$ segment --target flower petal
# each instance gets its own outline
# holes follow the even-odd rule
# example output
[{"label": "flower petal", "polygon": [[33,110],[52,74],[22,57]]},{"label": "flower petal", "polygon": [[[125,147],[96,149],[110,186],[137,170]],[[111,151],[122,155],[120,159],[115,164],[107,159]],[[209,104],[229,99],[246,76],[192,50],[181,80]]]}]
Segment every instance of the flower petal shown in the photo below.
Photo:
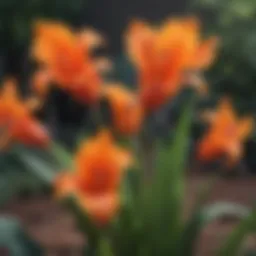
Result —
[{"label": "flower petal", "polygon": [[249,136],[253,129],[254,123],[253,118],[251,117],[246,117],[239,121],[239,129],[238,127],[239,134],[239,138],[242,140],[246,139]]},{"label": "flower petal", "polygon": [[119,197],[117,194],[113,193],[108,193],[110,194],[92,195],[88,194],[79,196],[79,202],[84,209],[85,209],[89,216],[97,225],[102,226],[103,226],[109,223],[117,213],[120,205]]}]

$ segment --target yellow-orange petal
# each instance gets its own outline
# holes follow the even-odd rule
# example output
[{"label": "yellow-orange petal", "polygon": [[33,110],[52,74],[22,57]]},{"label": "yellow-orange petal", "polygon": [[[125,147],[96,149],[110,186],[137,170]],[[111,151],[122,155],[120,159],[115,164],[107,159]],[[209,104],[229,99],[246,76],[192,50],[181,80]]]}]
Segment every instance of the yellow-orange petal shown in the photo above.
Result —
[{"label": "yellow-orange petal", "polygon": [[11,101],[16,101],[19,97],[18,91],[17,88],[17,80],[11,77],[9,78],[4,79],[1,92],[1,97],[4,99]]},{"label": "yellow-orange petal", "polygon": [[191,66],[192,68],[197,70],[206,69],[210,67],[215,60],[216,58],[216,54],[219,42],[218,38],[216,37],[212,37],[201,43],[201,44],[196,51],[195,55],[192,59]]},{"label": "yellow-orange petal", "polygon": [[55,193],[58,198],[62,198],[67,196],[77,191],[77,188],[76,188],[73,175],[64,172],[64,173],[59,174],[56,178],[54,184]]},{"label": "yellow-orange petal", "polygon": [[9,129],[11,136],[16,140],[26,145],[36,146],[41,147],[47,147],[49,144],[50,140],[48,132],[40,123],[35,120],[31,119],[27,118],[29,119],[14,120]]},{"label": "yellow-orange petal", "polygon": [[120,134],[124,134],[128,135],[137,133],[141,127],[143,117],[143,113],[141,105],[136,95],[121,85],[112,85],[104,87],[103,92],[103,96],[107,99],[111,109],[113,123],[114,127]]},{"label": "yellow-orange petal", "polygon": [[242,140],[246,139],[249,136],[253,129],[254,123],[254,122],[252,117],[248,117],[241,119],[238,124],[238,128],[239,138]]},{"label": "yellow-orange petal", "polygon": [[93,195],[89,194],[85,194],[79,195],[78,201],[80,204],[85,210],[90,218],[99,226],[103,226],[107,224],[114,218],[118,211],[120,204],[119,196],[115,193],[106,193],[108,194]]},{"label": "yellow-orange petal", "polygon": [[49,71],[45,70],[39,70],[35,72],[31,80],[31,86],[33,91],[41,97],[45,98],[47,95],[49,91],[50,87],[51,77]]},{"label": "yellow-orange petal", "polygon": [[155,41],[156,35],[154,30],[146,23],[138,20],[131,23],[125,35],[125,41],[127,50],[130,58],[133,62],[138,68],[143,69],[148,66],[153,65],[156,60],[155,57],[156,53],[156,45]]},{"label": "yellow-orange petal", "polygon": [[241,159],[243,155],[243,151],[242,144],[238,141],[233,141],[228,145],[225,154],[226,152],[227,161],[227,165],[230,166],[230,167],[235,165]]},{"label": "yellow-orange petal", "polygon": [[218,113],[217,117],[216,122],[226,126],[226,124],[233,126],[234,125],[236,126],[237,117],[236,116],[230,99],[226,97],[225,97],[221,99],[217,109],[217,113]]}]

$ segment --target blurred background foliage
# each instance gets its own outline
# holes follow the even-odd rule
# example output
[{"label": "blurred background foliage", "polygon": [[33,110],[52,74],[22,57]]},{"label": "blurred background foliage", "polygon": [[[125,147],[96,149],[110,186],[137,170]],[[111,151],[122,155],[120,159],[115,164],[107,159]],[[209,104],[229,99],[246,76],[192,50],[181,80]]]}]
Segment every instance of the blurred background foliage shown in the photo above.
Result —
[{"label": "blurred background foliage", "polygon": [[31,30],[31,26],[36,19],[41,18],[50,18],[67,21],[69,23],[78,25],[80,24],[84,9],[86,5],[86,1],[82,0],[72,0],[74,1],[66,0],[2,0],[0,3],[0,33],[1,37],[0,46],[0,52],[1,60],[0,58],[1,75],[10,74],[20,75],[22,79],[22,72],[27,71],[26,63],[28,50],[28,46],[30,41]]},{"label": "blurred background foliage", "polygon": [[256,104],[255,100],[256,94],[256,90],[255,86],[256,82],[256,32],[255,28],[256,22],[256,1],[252,0],[194,0],[190,5],[188,9],[198,14],[202,18],[204,27],[207,33],[214,33],[220,36],[221,48],[216,65],[210,70],[209,75],[213,91],[214,91],[218,94],[226,94],[231,95],[240,111],[245,112],[256,112]]},{"label": "blurred background foliage", "polygon": [[[132,87],[136,86],[136,73],[125,56],[122,45],[122,35],[129,21],[134,18],[144,18],[152,22],[159,22],[172,14],[176,15],[190,13],[196,13],[202,21],[205,34],[215,34],[220,36],[221,45],[216,64],[207,72],[207,78],[213,92],[210,99],[206,98],[204,106],[212,106],[221,95],[226,94],[231,95],[235,104],[241,112],[256,113],[256,103],[254,99],[256,95],[256,46],[256,33],[255,29],[256,15],[256,0],[168,0],[142,0],[138,1],[134,0],[126,1],[114,0],[108,1],[94,0],[0,0],[0,77],[11,74],[19,78],[23,88],[27,89],[29,75],[33,69],[33,64],[29,57],[29,47],[31,39],[31,27],[34,21],[40,18],[50,18],[64,21],[76,27],[87,25],[94,26],[106,35],[109,42],[108,48],[103,51],[110,52],[115,64],[115,70],[110,79],[119,80]],[[49,99],[44,110],[40,114],[50,125],[52,132],[67,144],[72,145],[77,138],[73,138],[79,131],[81,124],[88,119],[88,108],[73,102],[69,95],[56,90]],[[253,153],[256,143],[248,147],[247,155]],[[196,127],[195,132],[197,138],[198,131]]]}]

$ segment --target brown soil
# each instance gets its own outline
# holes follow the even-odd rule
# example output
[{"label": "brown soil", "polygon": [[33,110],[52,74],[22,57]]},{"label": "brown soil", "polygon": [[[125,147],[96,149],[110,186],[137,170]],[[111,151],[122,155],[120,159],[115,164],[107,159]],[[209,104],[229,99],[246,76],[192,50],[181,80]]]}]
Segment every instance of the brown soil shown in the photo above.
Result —
[{"label": "brown soil", "polygon": [[[11,215],[20,219],[29,234],[41,244],[47,251],[47,256],[80,256],[84,242],[82,237],[76,229],[74,221],[69,213],[50,198],[45,196],[35,198],[14,200],[8,204],[5,208],[1,210],[1,214],[6,214]],[[256,198],[256,178],[246,177],[242,178],[226,179],[219,181],[216,185],[207,202],[210,203],[217,201],[227,201],[239,203],[249,207],[251,207]],[[198,244],[198,251],[197,256],[209,256],[213,255],[216,248],[227,234],[238,224],[237,220],[224,219],[209,225],[203,231]],[[187,181],[186,204],[186,212],[188,213],[193,205],[199,187],[207,182],[208,177],[195,175],[190,177]],[[256,238],[252,236],[247,239],[246,244],[247,247],[256,247]]]}]

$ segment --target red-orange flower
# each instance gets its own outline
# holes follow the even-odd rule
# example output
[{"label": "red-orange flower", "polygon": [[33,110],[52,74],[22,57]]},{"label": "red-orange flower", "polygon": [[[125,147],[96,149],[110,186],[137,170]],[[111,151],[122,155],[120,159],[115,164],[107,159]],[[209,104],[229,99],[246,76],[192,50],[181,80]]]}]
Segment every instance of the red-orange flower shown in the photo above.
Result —
[{"label": "red-orange flower", "polygon": [[56,187],[57,195],[64,196],[70,193],[74,193],[77,196],[79,204],[83,207],[91,218],[93,220],[99,225],[103,225],[109,222],[117,212],[119,208],[120,202],[119,190],[124,171],[128,167],[131,162],[131,158],[129,154],[118,147],[113,143],[113,139],[108,131],[102,131],[94,138],[89,140],[82,145],[77,154],[75,160],[75,173],[65,174],[59,177],[56,182]]},{"label": "red-orange flower", "polygon": [[136,22],[132,23],[126,37],[128,53],[131,59],[137,68],[139,78],[140,94],[143,104],[147,110],[154,110],[164,103],[170,98],[177,94],[181,88],[184,70],[193,69],[203,69],[208,67],[214,59],[216,44],[216,39],[211,39],[201,42],[199,25],[196,19],[186,18],[188,19],[173,19],[166,22],[160,27],[151,27],[147,24],[142,22]]},{"label": "red-orange flower", "polygon": [[137,133],[141,127],[143,119],[143,111],[140,103],[137,98],[135,94],[130,91],[123,86],[114,85],[104,87],[103,94],[107,99],[110,105],[112,116],[113,123],[115,128],[119,133],[128,135]]},{"label": "red-orange flower", "polygon": [[30,82],[31,82],[32,91],[42,99],[45,99],[48,94],[50,89],[51,77],[48,71],[49,70],[43,69],[39,69],[41,70],[37,70],[33,75]]},{"label": "red-orange flower", "polygon": [[7,146],[10,141],[13,140],[29,145],[44,146],[48,145],[49,141],[49,137],[47,132],[36,119],[32,116],[31,109],[32,105],[29,103],[35,103],[32,101],[23,102],[20,98],[17,91],[16,85],[14,80],[8,79],[3,85],[2,90],[0,94],[0,125],[2,133],[1,134],[1,147]]},{"label": "red-orange flower", "polygon": [[98,99],[99,95],[101,81],[89,52],[90,49],[89,44],[92,42],[88,42],[88,48],[85,47],[85,38],[81,44],[81,39],[68,27],[60,23],[43,22],[36,24],[35,31],[35,36],[32,49],[33,56],[39,61],[46,65],[50,76],[55,83],[61,88],[67,91],[82,102],[91,103]]},{"label": "red-orange flower", "polygon": [[226,99],[222,100],[216,113],[211,116],[211,122],[210,127],[208,133],[204,136],[199,145],[199,149],[198,154],[200,159],[206,161],[211,161],[223,156],[228,159],[228,163],[233,164],[237,162],[241,158],[243,154],[243,142],[248,136],[252,130],[253,123],[252,118],[249,117],[243,118],[239,120],[236,116],[232,107],[231,103]]}]

